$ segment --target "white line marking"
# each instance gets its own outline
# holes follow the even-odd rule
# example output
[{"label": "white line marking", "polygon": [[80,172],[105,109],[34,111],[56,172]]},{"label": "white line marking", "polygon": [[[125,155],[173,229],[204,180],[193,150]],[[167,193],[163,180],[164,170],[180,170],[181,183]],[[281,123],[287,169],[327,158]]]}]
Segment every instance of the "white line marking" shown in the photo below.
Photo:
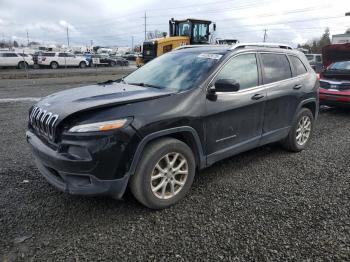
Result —
[{"label": "white line marking", "polygon": [[26,102],[24,101],[36,102],[40,100],[42,98],[40,97],[24,97],[22,98],[6,98],[0,99],[0,103],[18,102]]}]

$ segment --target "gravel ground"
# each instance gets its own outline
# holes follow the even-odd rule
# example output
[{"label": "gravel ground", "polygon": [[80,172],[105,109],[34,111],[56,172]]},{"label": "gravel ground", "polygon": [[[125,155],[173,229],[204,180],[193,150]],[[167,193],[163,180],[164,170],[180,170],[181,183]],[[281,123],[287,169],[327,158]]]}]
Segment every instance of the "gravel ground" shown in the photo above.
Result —
[{"label": "gravel ground", "polygon": [[288,153],[276,145],[265,146],[222,161],[197,174],[192,189],[185,199],[171,208],[160,211],[151,211],[141,206],[128,193],[122,202],[106,198],[90,198],[68,195],[58,192],[49,185],[34,166],[32,157],[25,142],[26,117],[30,102],[11,103],[0,103],[1,146],[0,153],[0,261],[82,261],[91,260],[116,261],[161,260],[165,261],[244,260],[280,261],[285,260],[350,260],[350,110],[325,110],[320,115],[314,135],[308,149],[300,153]]}]

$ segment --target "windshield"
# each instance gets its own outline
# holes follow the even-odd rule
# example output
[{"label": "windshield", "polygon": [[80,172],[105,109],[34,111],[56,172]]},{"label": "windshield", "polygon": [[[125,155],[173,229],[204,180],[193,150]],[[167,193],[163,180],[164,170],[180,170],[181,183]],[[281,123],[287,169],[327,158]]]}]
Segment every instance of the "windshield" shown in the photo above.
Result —
[{"label": "windshield", "polygon": [[181,36],[190,36],[190,24],[187,22],[181,22],[183,23],[179,23],[179,24],[178,31],[179,29],[178,35]]},{"label": "windshield", "polygon": [[162,89],[166,89],[178,91],[188,90],[200,82],[223,55],[213,54],[185,52],[173,52],[171,53],[165,54],[153,60],[124,78],[124,82],[131,84],[154,87]]},{"label": "windshield", "polygon": [[196,43],[206,43],[209,41],[208,36],[208,29],[209,25],[208,24],[204,24],[196,23],[195,25],[194,23],[193,34],[193,42]]},{"label": "windshield", "polygon": [[350,61],[344,61],[340,62],[336,62],[332,64],[329,68],[329,69],[334,70],[350,70]]}]

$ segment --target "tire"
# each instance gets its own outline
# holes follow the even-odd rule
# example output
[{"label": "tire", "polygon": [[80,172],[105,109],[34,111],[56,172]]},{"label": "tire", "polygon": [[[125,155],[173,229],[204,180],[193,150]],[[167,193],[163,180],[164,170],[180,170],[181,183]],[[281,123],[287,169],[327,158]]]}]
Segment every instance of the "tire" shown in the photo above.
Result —
[{"label": "tire", "polygon": [[87,64],[83,61],[81,63],[80,61],[79,67],[82,68],[86,68]]},{"label": "tire", "polygon": [[59,66],[60,65],[56,62],[51,62],[50,65],[51,69],[57,69]]},{"label": "tire", "polygon": [[110,67],[112,67],[116,66],[116,62],[112,61],[110,63]]},{"label": "tire", "polygon": [[[135,173],[130,179],[129,186],[134,197],[141,203],[151,209],[159,209],[166,208],[178,202],[184,197],[191,187],[195,174],[196,165],[192,150],[184,143],[176,139],[170,138],[162,138],[153,142],[152,142],[145,148]],[[165,172],[168,167],[173,168],[179,168],[178,173]],[[174,160],[174,165],[167,165],[166,156],[168,156],[171,164]],[[150,178],[154,176],[152,181]],[[157,163],[160,168],[157,168]]]},{"label": "tire", "polygon": [[18,63],[18,67],[19,69],[23,69],[28,68],[28,64],[26,62],[22,61]]},{"label": "tire", "polygon": [[306,108],[302,108],[297,115],[295,119],[287,137],[281,143],[284,148],[290,151],[295,152],[299,152],[305,149],[309,142],[314,126],[314,118],[312,112]]}]

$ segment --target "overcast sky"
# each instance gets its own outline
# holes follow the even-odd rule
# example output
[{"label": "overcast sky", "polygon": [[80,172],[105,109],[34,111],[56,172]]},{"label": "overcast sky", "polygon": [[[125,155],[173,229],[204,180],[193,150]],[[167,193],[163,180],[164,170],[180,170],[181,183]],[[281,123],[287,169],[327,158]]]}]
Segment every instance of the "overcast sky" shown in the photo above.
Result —
[{"label": "overcast sky", "polygon": [[168,21],[172,16],[176,19],[190,18],[208,19],[217,23],[216,37],[236,38],[242,42],[253,41],[262,41],[265,29],[267,29],[267,41],[290,43],[295,45],[320,36],[326,27],[330,28],[332,34],[344,33],[346,29],[350,27],[350,16],[345,17],[345,12],[350,12],[350,0],[246,0],[195,0],[191,1],[185,0],[172,1],[168,0],[145,0],[141,1],[131,0],[62,0],[58,1],[42,0],[0,0],[0,39],[15,40],[21,43],[27,43],[26,33],[28,29],[30,41],[39,41],[45,44],[55,43],[66,44],[66,29],[68,25],[71,45],[88,45],[92,39],[95,45],[130,46],[133,35],[135,44],[142,43],[144,36],[144,13],[147,13],[147,31],[158,30],[168,32]]}]

